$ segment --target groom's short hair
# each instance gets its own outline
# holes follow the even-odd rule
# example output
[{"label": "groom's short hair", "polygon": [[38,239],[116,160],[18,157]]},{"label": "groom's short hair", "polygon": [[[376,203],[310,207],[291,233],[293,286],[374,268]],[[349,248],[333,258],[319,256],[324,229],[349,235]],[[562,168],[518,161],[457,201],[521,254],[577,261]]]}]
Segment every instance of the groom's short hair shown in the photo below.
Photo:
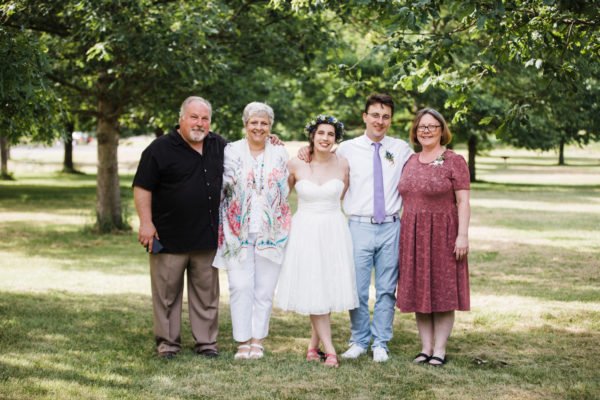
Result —
[{"label": "groom's short hair", "polygon": [[364,112],[366,115],[370,106],[374,104],[382,104],[387,106],[391,108],[392,117],[394,113],[394,103],[393,99],[389,94],[383,93],[373,93],[368,96],[366,102]]}]

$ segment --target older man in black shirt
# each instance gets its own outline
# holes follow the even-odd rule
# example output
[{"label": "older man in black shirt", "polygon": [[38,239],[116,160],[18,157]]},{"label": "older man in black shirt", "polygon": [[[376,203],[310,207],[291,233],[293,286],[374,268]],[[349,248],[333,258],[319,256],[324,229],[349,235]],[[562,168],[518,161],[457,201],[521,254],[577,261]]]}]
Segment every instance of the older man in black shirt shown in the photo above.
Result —
[{"label": "older man in black shirt", "polygon": [[140,220],[138,239],[149,251],[154,318],[154,331],[159,357],[172,358],[182,349],[180,337],[184,274],[187,270],[187,280],[189,315],[196,353],[209,357],[218,357],[217,343],[219,290],[218,274],[212,263],[217,246],[218,222],[218,212],[222,180],[225,139],[210,131],[212,111],[210,103],[203,98],[194,96],[186,99],[181,106],[179,125],[168,134],[155,140],[144,150],[133,182],[135,206]]}]

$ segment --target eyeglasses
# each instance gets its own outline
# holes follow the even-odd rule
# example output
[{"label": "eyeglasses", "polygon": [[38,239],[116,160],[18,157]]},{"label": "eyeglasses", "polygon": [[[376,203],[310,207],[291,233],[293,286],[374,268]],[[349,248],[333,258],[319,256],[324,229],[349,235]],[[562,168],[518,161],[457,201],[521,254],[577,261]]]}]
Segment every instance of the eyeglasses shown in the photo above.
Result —
[{"label": "eyeglasses", "polygon": [[377,120],[381,118],[382,119],[385,121],[389,121],[391,119],[391,115],[387,114],[384,114],[382,115],[378,113],[367,113],[369,116]]},{"label": "eyeglasses", "polygon": [[421,125],[417,126],[417,131],[422,133],[427,131],[432,132],[436,130],[438,127],[439,129],[441,125],[435,125],[432,124],[428,125]]}]

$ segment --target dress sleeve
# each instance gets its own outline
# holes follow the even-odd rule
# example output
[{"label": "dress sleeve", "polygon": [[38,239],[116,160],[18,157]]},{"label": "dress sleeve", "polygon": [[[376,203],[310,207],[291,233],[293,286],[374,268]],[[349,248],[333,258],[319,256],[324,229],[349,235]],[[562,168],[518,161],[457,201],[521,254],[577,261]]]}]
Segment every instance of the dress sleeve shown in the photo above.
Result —
[{"label": "dress sleeve", "polygon": [[470,176],[468,167],[463,157],[457,154],[453,154],[450,161],[451,161],[450,168],[451,166],[451,179],[454,191],[461,190],[470,190]]}]

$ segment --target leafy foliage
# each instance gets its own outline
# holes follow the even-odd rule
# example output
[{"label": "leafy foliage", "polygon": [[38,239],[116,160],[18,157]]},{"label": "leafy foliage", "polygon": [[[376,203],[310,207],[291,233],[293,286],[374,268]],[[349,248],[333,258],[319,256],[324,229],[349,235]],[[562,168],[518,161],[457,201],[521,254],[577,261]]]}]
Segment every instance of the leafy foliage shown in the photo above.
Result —
[{"label": "leafy foliage", "polygon": [[0,135],[7,137],[9,141],[16,142],[19,138],[27,136],[36,141],[48,141],[54,133],[55,121],[52,114],[58,111],[58,105],[49,86],[49,82],[45,79],[44,72],[48,70],[48,66],[43,47],[34,37],[26,32],[10,32],[0,24]]},{"label": "leafy foliage", "polygon": [[[373,41],[373,53],[384,54],[384,66],[381,76],[396,98],[413,100],[405,104],[409,115],[424,105],[437,107],[452,121],[458,140],[469,140],[474,136],[481,145],[495,134],[503,140],[514,145],[545,150],[558,147],[570,142],[583,143],[599,139],[598,108],[598,64],[600,53],[600,2],[580,0],[439,1],[421,0],[387,2],[362,0],[336,1],[296,0],[291,3],[296,11],[309,13],[324,9],[330,10],[358,29],[368,30]],[[273,0],[276,6],[285,2]]]}]

